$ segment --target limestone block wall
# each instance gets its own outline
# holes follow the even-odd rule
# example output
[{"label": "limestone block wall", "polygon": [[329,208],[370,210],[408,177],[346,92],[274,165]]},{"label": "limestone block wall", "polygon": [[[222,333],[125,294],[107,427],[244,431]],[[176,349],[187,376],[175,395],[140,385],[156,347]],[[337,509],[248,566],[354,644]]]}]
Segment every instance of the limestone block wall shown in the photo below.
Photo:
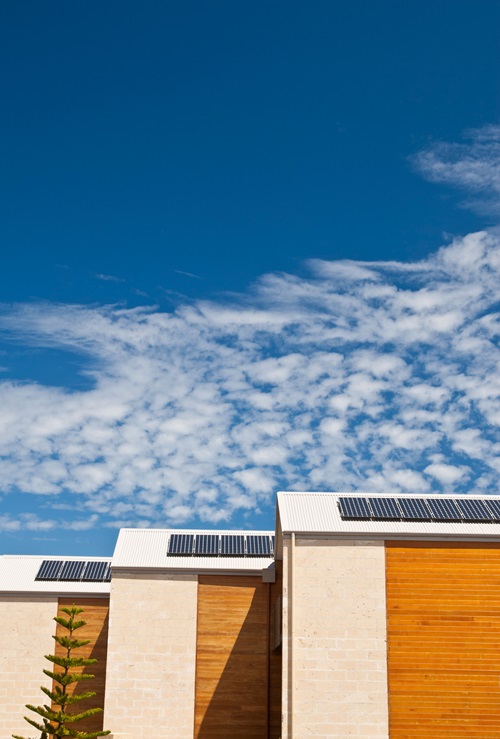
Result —
[{"label": "limestone block wall", "polygon": [[111,586],[109,632],[104,722],[104,726],[120,739],[150,739],[154,737],[184,739],[193,738],[196,655],[197,575],[139,574],[126,575],[114,574]]},{"label": "limestone block wall", "polygon": [[[297,538],[293,557],[292,580],[288,582],[286,603],[289,633],[286,660],[284,655],[284,673],[288,672],[287,684],[288,718],[284,727],[283,738],[292,736],[289,710],[293,711],[293,739],[300,739],[311,736],[340,739],[351,737],[389,738],[388,711],[385,570],[385,550],[383,542],[369,542]],[[290,580],[290,541],[285,552],[285,570]]]},{"label": "limestone block wall", "polygon": [[289,606],[290,564],[290,558],[291,544],[290,539],[283,539],[282,588],[282,675],[281,690],[282,694],[281,703],[281,735],[282,739],[288,739],[290,736],[289,730],[290,726],[289,696],[290,692],[290,674],[291,670],[290,649],[290,626]]},{"label": "limestone block wall", "polygon": [[50,689],[52,681],[43,674],[42,669],[50,669],[49,663],[44,659],[44,655],[54,653],[54,641],[51,636],[55,633],[55,624],[52,619],[57,615],[57,597],[0,597],[0,735],[2,739],[10,737],[12,733],[27,736],[35,732],[23,718],[27,714],[36,719],[36,715],[25,708],[25,704],[30,703],[40,705],[47,700],[40,689],[41,684]]}]

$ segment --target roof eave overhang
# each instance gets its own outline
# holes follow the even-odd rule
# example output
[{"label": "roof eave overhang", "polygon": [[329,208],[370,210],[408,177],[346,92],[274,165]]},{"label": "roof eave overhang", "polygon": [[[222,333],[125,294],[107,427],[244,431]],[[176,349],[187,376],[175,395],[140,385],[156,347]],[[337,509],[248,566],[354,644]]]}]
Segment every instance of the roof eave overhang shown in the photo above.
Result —
[{"label": "roof eave overhang", "polygon": [[[181,575],[185,574],[194,575],[208,575],[223,575],[260,576],[265,568],[248,569],[210,568],[204,568],[198,567],[194,568],[180,567],[150,567],[121,566],[117,567],[112,567],[112,576],[129,575]],[[273,559],[270,563],[270,565],[274,563]]]},{"label": "roof eave overhang", "polygon": [[444,532],[428,533],[404,532],[349,532],[299,531],[296,530],[292,531],[282,531],[283,539],[290,539],[293,532],[296,537],[303,538],[315,539],[374,540],[424,540],[437,541],[441,540],[495,542],[500,542],[500,534],[490,535],[486,535],[483,533],[474,534],[470,533],[464,534],[457,534],[455,531],[448,534]]},{"label": "roof eave overhang", "polygon": [[0,597],[12,597],[47,598],[72,598],[76,599],[91,598],[109,598],[111,592],[94,592],[88,591],[84,592],[64,591],[56,590],[52,591],[26,590],[5,590],[0,592]]}]

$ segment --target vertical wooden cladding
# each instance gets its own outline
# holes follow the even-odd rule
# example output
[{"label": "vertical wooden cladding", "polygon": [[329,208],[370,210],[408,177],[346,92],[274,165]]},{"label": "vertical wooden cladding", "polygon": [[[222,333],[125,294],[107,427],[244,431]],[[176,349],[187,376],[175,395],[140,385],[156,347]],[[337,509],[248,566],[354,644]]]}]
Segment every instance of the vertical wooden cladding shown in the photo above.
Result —
[{"label": "vertical wooden cladding", "polygon": [[267,738],[268,709],[268,664],[269,586],[258,577],[230,576],[199,576],[196,670],[195,726],[194,739],[231,739],[236,736],[248,739],[263,739]]},{"label": "vertical wooden cladding", "polygon": [[390,738],[395,739],[500,739],[500,544],[480,543],[386,542]]},{"label": "vertical wooden cladding", "polygon": [[[74,656],[98,659],[97,664],[84,668],[75,668],[74,672],[83,672],[95,675],[94,679],[68,685],[68,692],[86,692],[91,690],[97,693],[95,697],[80,702],[69,707],[67,712],[78,713],[93,707],[104,707],[104,702],[108,633],[109,598],[90,598],[75,599],[59,598],[58,616],[69,617],[61,611],[61,607],[70,607],[74,604],[85,610],[79,618],[86,620],[86,625],[76,632],[75,636],[82,640],[89,639],[89,644],[75,651]],[[74,728],[80,731],[91,732],[103,730],[103,712],[76,723]],[[65,656],[67,651],[55,642],[55,656]],[[56,636],[64,636],[68,634],[67,630],[57,623]],[[59,706],[54,707],[59,711]]]}]

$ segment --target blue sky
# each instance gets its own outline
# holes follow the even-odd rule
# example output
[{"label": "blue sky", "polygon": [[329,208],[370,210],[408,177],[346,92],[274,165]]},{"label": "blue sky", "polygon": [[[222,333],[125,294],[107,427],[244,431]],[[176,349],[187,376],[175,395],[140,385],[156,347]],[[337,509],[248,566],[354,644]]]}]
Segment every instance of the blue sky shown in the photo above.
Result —
[{"label": "blue sky", "polygon": [[499,3],[495,2],[294,2],[122,3],[20,2],[0,7],[1,162],[0,379],[0,526],[3,552],[111,553],[118,526],[272,527],[277,489],[499,492],[498,326],[500,161]]}]

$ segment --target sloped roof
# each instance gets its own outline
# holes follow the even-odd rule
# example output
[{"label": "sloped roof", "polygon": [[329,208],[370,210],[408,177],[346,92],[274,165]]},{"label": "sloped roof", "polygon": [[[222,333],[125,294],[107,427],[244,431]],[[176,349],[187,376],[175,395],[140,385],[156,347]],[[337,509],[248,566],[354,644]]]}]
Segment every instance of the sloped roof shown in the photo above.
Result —
[{"label": "sloped roof", "polygon": [[342,536],[385,538],[397,537],[410,538],[422,538],[431,537],[442,538],[451,537],[455,539],[464,538],[500,539],[500,523],[433,522],[362,520],[345,520],[341,518],[338,503],[339,497],[359,497],[416,498],[425,499],[438,498],[492,500],[500,500],[500,496],[438,494],[416,495],[381,493],[285,492],[279,492],[277,496],[277,517],[282,533],[327,534]]},{"label": "sloped roof", "polygon": [[43,581],[35,579],[43,561],[50,560],[71,561],[105,561],[110,562],[112,558],[100,557],[43,556],[35,555],[2,555],[0,559],[0,595],[31,594],[69,596],[74,594],[92,596],[110,594],[110,582],[91,582]]},{"label": "sloped roof", "polygon": [[200,556],[171,556],[167,555],[169,541],[171,534],[184,534],[259,535],[274,536],[274,531],[246,531],[174,529],[133,529],[127,528],[120,531],[112,561],[112,572],[121,569],[186,570],[198,572],[217,571],[236,572],[253,574],[267,568],[274,561],[274,557]]}]

